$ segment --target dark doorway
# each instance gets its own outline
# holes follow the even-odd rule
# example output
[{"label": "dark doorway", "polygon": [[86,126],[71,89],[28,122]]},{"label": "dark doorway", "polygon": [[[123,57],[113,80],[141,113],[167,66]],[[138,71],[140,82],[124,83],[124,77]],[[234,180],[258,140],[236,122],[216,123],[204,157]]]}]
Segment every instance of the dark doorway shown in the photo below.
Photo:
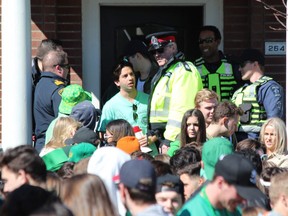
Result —
[{"label": "dark doorway", "polygon": [[[130,38],[139,37],[145,37],[145,35],[158,31],[165,30],[174,29],[178,31],[176,38],[179,50],[184,52],[187,60],[195,60],[200,54],[197,43],[198,39],[198,32],[203,23],[203,6],[184,6],[138,7],[132,7],[100,6],[101,32],[101,95],[103,96],[109,86],[112,82],[111,74],[114,66],[122,57],[123,50]],[[103,100],[106,101],[107,97]]]}]

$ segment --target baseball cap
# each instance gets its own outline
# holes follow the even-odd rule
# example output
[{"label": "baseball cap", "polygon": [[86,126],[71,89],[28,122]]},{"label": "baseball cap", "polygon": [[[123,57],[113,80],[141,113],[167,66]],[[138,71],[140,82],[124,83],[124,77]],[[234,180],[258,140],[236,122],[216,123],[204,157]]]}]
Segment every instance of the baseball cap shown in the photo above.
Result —
[{"label": "baseball cap", "polygon": [[137,53],[138,52],[147,56],[149,56],[148,48],[146,44],[143,41],[139,40],[138,40],[134,39],[136,40],[131,40],[126,46],[125,48],[124,55],[128,57],[133,55]]},{"label": "baseball cap", "polygon": [[235,186],[238,194],[243,198],[247,200],[256,200],[264,194],[257,188],[256,183],[256,179],[257,173],[252,164],[250,160],[241,155],[237,154],[231,154],[225,156],[218,161],[215,167],[215,176],[222,176],[225,180],[228,183]]},{"label": "baseball cap", "polygon": [[207,179],[212,180],[212,179],[214,175],[215,166],[220,157],[224,155],[231,154],[232,152],[232,143],[225,138],[221,137],[215,137],[205,142],[202,149],[202,160],[204,164],[204,171]]},{"label": "baseball cap", "polygon": [[129,154],[138,150],[140,150],[140,144],[137,138],[133,136],[126,136],[124,137],[123,137],[117,141],[116,147],[120,149]]},{"label": "baseball cap", "polygon": [[156,193],[160,192],[169,191],[174,191],[180,194],[183,194],[184,190],[182,181],[181,181],[179,176],[174,175],[167,173],[169,174],[162,175],[164,176],[157,177],[157,182]]},{"label": "baseball cap", "polygon": [[240,64],[241,64],[247,61],[255,62],[256,61],[263,66],[265,65],[265,59],[263,55],[259,50],[255,49],[245,49],[242,53],[240,57]]},{"label": "baseball cap", "polygon": [[[155,192],[156,186],[156,174],[153,165],[147,160],[141,160],[133,159],[135,160],[130,160],[124,163],[121,168],[120,171],[120,182],[124,184],[127,187],[137,189],[141,191],[148,192]],[[150,180],[149,184],[141,181],[143,180]]]},{"label": "baseball cap", "polygon": [[81,143],[84,142],[94,144],[97,139],[97,134],[92,130],[86,127],[80,127],[75,133],[73,137],[65,140],[65,144],[70,145],[77,143]]},{"label": "baseball cap", "polygon": [[155,50],[163,48],[168,44],[172,42],[175,42],[176,40],[175,35],[178,33],[175,31],[161,31],[163,32],[158,32],[147,35],[146,38],[150,40],[150,45],[148,50],[149,52]]},{"label": "baseball cap", "polygon": [[92,156],[92,155],[97,148],[93,145],[89,143],[82,142],[82,143],[77,144],[72,146],[70,149],[68,160],[69,162],[73,162],[76,163],[85,158]]},{"label": "baseball cap", "polygon": [[92,99],[91,94],[88,92],[84,91],[84,90],[80,85],[76,84],[71,84],[64,88],[64,89],[61,95],[62,98],[59,107],[59,112],[70,115],[69,114],[72,112],[72,108],[77,104],[85,100],[87,100],[91,101]]},{"label": "baseball cap", "polygon": [[79,103],[73,107],[70,115],[69,116],[82,123],[83,126],[89,128],[93,130],[95,129],[96,123],[99,119],[101,114],[101,110],[100,109],[96,109],[94,105],[93,105],[91,101],[86,100]]}]

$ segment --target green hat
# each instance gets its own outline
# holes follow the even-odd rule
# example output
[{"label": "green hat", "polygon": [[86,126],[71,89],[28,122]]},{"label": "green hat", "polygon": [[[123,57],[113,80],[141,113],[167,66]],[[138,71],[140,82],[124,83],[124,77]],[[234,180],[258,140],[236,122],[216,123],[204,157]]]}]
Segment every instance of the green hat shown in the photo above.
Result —
[{"label": "green hat", "polygon": [[84,90],[80,85],[76,84],[71,84],[64,88],[64,89],[61,96],[62,96],[62,98],[59,107],[59,112],[65,114],[71,114],[72,110],[73,107],[79,103],[86,100],[91,101],[92,99],[92,97],[90,93],[85,91]]},{"label": "green hat", "polygon": [[87,143],[83,142],[72,146],[69,153],[69,162],[74,162],[76,163],[85,158],[92,156],[92,155],[97,148],[93,145],[91,143]]},{"label": "green hat", "polygon": [[68,161],[68,157],[67,156],[62,148],[58,148],[48,153],[42,157],[43,160],[46,165],[46,169],[49,171],[56,171],[60,169],[64,163]]},{"label": "green hat", "polygon": [[225,138],[221,137],[217,137],[209,140],[204,143],[202,150],[202,160],[204,164],[204,168],[205,174],[208,180],[212,180],[214,175],[215,166],[220,157],[232,153],[232,143],[228,140]]}]

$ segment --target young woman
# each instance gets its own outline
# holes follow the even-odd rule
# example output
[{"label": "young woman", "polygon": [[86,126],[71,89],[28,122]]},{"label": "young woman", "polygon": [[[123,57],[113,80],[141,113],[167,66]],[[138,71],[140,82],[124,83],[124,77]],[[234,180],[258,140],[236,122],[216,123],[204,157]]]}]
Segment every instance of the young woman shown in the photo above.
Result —
[{"label": "young woman", "polygon": [[60,197],[63,203],[73,212],[74,216],[116,216],[117,214],[109,197],[109,195],[101,178],[95,175],[89,174],[80,174],[72,177],[63,181],[61,186],[60,193]]},{"label": "young woman", "polygon": [[264,144],[266,148],[267,158],[267,162],[275,164],[275,166],[282,167],[288,167],[288,158],[286,154],[287,148],[287,139],[286,128],[285,123],[279,118],[275,117],[269,119],[262,125],[260,133],[260,141]]},{"label": "young woman", "polygon": [[190,109],[184,113],[184,115],[182,119],[181,128],[181,132],[179,135],[179,140],[177,140],[171,143],[167,153],[169,156],[173,156],[175,152],[175,151],[189,143],[193,142],[194,141],[201,145],[206,141],[206,126],[204,117],[201,111],[197,109]]}]

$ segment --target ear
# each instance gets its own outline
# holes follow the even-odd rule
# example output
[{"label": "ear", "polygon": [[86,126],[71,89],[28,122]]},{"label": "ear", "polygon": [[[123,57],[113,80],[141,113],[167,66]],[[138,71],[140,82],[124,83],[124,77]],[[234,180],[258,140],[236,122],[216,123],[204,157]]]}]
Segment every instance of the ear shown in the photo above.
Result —
[{"label": "ear", "polygon": [[27,175],[25,171],[21,169],[21,170],[18,171],[18,177],[20,180],[20,182],[24,184],[29,183],[29,179],[28,174]]},{"label": "ear", "polygon": [[201,167],[203,170],[204,168],[204,164],[202,160],[200,161]]},{"label": "ear", "polygon": [[229,118],[227,117],[223,117],[221,120],[221,125],[223,125],[227,128],[229,120]]},{"label": "ear", "polygon": [[200,177],[198,180],[198,186],[201,186],[205,181],[203,177]]},{"label": "ear", "polygon": [[114,81],[115,85],[118,87],[120,87],[119,79],[118,81]]}]

